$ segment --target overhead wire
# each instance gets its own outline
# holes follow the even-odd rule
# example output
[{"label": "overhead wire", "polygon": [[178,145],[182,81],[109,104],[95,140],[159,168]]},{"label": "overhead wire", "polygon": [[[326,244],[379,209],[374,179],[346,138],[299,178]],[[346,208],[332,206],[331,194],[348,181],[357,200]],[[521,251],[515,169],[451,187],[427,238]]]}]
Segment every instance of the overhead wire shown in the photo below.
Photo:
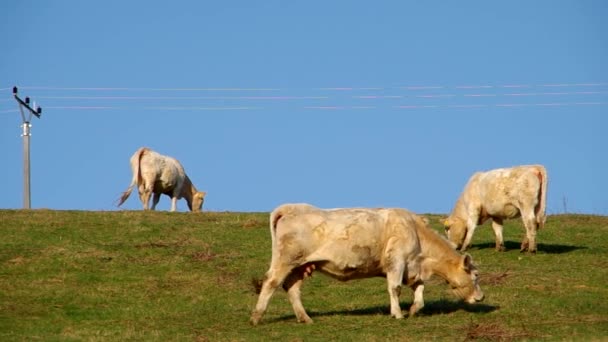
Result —
[{"label": "overhead wire", "polygon": [[[421,85],[378,87],[332,87],[286,88],[172,87],[154,88],[132,87],[73,87],[51,86],[23,86],[18,89],[35,91],[32,97],[38,100],[51,100],[44,108],[62,110],[132,110],[203,111],[257,110],[272,108],[268,107],[241,105],[229,105],[226,101],[236,104],[247,104],[243,101],[253,101],[269,103],[278,102],[297,102],[289,108],[320,110],[369,109],[387,108],[400,109],[433,108],[486,108],[490,107],[509,108],[536,106],[550,107],[579,106],[598,106],[608,104],[603,98],[574,98],[608,94],[608,90],[596,88],[608,86],[605,82],[585,83],[540,83],[524,84],[439,85]],[[217,105],[187,105],[177,106],[165,104],[159,105],[151,105],[146,101],[223,101]],[[161,94],[163,92],[239,92],[239,94],[224,96],[178,96]],[[535,103],[508,103],[498,98],[539,98],[541,97],[554,97],[556,102],[535,101]],[[267,92],[309,92],[313,91],[334,92],[334,94],[280,95],[252,95],[247,92]],[[479,99],[482,103],[450,103],[460,98],[469,99]],[[108,101],[118,102],[123,101],[135,102],[133,106],[109,104]],[[419,100],[425,103],[394,103],[401,100]],[[0,108],[0,113],[16,112],[16,109]],[[561,88],[565,91],[546,91],[541,88]],[[73,91],[85,91],[93,94],[74,95]],[[98,92],[118,92],[118,94],[94,95]],[[343,104],[349,99],[365,102]],[[124,95],[124,92],[140,92],[145,94]],[[9,102],[10,98],[0,99],[1,104]],[[535,88],[540,91],[527,92],[522,90]],[[572,102],[563,100],[572,95]],[[509,92],[508,89],[517,89],[517,92]],[[0,88],[1,92],[12,88]],[[469,90],[478,90],[474,94]],[[160,93],[152,95],[146,92]],[[399,93],[405,91],[414,93]]]}]

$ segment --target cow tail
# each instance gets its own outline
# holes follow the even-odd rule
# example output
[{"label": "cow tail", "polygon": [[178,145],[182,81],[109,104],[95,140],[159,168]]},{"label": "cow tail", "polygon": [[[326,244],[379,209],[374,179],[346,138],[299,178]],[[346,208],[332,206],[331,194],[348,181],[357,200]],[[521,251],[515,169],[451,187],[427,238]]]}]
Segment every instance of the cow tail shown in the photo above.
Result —
[{"label": "cow tail", "polygon": [[284,213],[283,212],[282,207],[279,207],[272,211],[272,212],[270,216],[270,225],[271,241],[273,249],[273,251],[276,245],[276,234],[277,224],[279,220],[280,220]]},{"label": "cow tail", "polygon": [[544,227],[546,220],[546,205],[547,189],[548,181],[547,172],[544,166],[539,166],[537,170],[539,171],[538,177],[539,177],[541,184],[540,193],[538,194],[539,198],[539,203],[537,207],[536,217],[539,229],[541,229]]},{"label": "cow tail", "polygon": [[144,153],[147,149],[147,148],[142,147],[135,152],[131,158],[130,161],[132,172],[133,173],[132,180],[129,186],[126,191],[124,191],[119,199],[117,206],[121,205],[127,200],[131,193],[135,185],[138,184],[141,178],[140,169],[140,164],[141,158]]}]

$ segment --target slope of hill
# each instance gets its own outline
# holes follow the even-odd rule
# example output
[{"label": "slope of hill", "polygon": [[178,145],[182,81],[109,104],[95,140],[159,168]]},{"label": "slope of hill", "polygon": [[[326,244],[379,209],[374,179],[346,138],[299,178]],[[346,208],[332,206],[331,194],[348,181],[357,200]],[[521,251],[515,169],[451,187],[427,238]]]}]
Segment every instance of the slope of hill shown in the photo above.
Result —
[{"label": "slope of hill", "polygon": [[[537,255],[519,254],[519,245],[523,231],[519,220],[508,221],[505,227],[506,253],[495,252],[493,234],[488,225],[478,228],[469,252],[479,266],[486,300],[477,306],[458,303],[443,282],[433,281],[425,288],[425,306],[419,317],[402,320],[391,319],[388,313],[388,295],[384,279],[369,279],[342,283],[316,274],[303,285],[303,302],[315,323],[310,325],[297,324],[285,294],[281,290],[276,293],[260,326],[251,327],[247,321],[257,297],[253,284],[266,272],[270,258],[270,241],[266,213],[205,212],[201,214],[133,211],[98,212],[35,210],[0,210],[0,340],[189,340],[384,340],[388,338],[406,340],[461,340],[474,339],[497,340],[608,340],[608,217],[583,215],[550,215],[545,229],[538,233],[539,251]],[[402,308],[407,309],[412,299],[412,292],[405,287],[401,294]],[[435,229],[440,229],[437,215],[429,215]]]}]

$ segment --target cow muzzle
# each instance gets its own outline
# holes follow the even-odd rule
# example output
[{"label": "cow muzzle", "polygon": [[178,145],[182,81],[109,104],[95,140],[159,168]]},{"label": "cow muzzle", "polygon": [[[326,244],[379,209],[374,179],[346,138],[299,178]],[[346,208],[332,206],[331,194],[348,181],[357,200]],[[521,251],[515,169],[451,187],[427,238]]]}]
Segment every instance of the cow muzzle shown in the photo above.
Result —
[{"label": "cow muzzle", "polygon": [[472,304],[476,303],[481,302],[484,300],[485,296],[483,292],[479,291],[478,291],[467,300],[467,303]]}]

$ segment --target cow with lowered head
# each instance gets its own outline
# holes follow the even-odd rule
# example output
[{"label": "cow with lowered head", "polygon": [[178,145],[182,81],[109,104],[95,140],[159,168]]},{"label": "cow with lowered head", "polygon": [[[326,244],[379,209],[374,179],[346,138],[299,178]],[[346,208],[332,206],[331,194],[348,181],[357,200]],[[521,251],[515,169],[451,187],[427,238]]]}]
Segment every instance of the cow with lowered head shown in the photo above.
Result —
[{"label": "cow with lowered head", "polygon": [[300,289],[304,279],[312,274],[315,270],[341,281],[374,277],[386,277],[390,303],[390,314],[396,318],[404,318],[399,302],[399,296],[403,284],[411,287],[414,292],[414,299],[409,311],[410,316],[415,315],[424,305],[423,297],[424,283],[435,274],[449,283],[455,294],[470,303],[483,300],[484,295],[478,283],[478,272],[470,256],[458,253],[447,240],[428,227],[425,219],[404,209],[372,209],[360,208],[323,210],[307,204],[281,205],[270,214],[271,261],[250,321],[255,325],[259,323],[275,290],[281,285],[287,293],[298,322],[312,323],[302,304]]},{"label": "cow with lowered head", "polygon": [[491,218],[496,240],[496,250],[504,251],[503,230],[503,220],[521,217],[526,230],[526,234],[521,245],[521,251],[528,251],[534,254],[537,250],[536,237],[537,229],[544,226],[546,218],[547,171],[542,165],[527,165],[508,168],[502,168],[473,174],[469,180],[457,201],[450,216],[443,221],[448,239],[463,251],[470,245],[475,228]]},{"label": "cow with lowered head", "polygon": [[183,198],[187,201],[188,207],[191,211],[196,212],[201,211],[206,192],[198,191],[186,174],[183,167],[179,161],[174,158],[162,155],[146,147],[142,147],[135,152],[130,159],[130,163],[133,174],[132,181],[129,187],[122,195],[119,200],[118,206],[122,205],[130,195],[134,186],[137,185],[140,199],[143,205],[144,210],[150,209],[149,202],[153,194],[153,202],[150,210],[155,210],[162,193],[170,197],[172,201],[171,207],[171,211],[175,211],[177,200]]}]

